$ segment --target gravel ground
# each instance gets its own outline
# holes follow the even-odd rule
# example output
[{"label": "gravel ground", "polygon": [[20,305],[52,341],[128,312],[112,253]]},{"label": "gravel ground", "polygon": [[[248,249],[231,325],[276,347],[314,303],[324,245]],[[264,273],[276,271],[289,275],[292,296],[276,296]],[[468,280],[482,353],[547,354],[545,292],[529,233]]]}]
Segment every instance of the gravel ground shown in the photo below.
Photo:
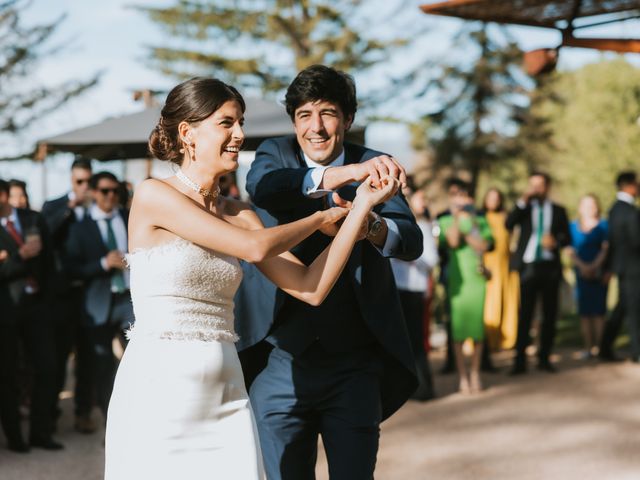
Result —
[{"label": "gravel ground", "polygon": [[[571,351],[565,351],[556,360],[561,372],[554,374],[532,373],[516,378],[507,376],[508,353],[497,357],[496,362],[502,371],[485,376],[486,391],[474,396],[463,396],[454,392],[457,382],[455,375],[436,375],[439,398],[426,403],[410,402],[383,425],[376,480],[464,479],[485,480],[513,479],[524,480],[585,480],[592,479],[623,480],[640,479],[640,365],[630,363],[608,364],[574,360]],[[72,430],[72,399],[65,399],[57,438],[67,446],[64,452],[33,451],[26,455],[18,455],[0,447],[0,480],[102,480],[103,456],[103,431],[92,435],[79,435]],[[325,459],[320,455],[317,471],[319,479],[327,479]],[[434,369],[438,368],[441,359],[434,358]],[[6,444],[0,434],[0,445]]]}]

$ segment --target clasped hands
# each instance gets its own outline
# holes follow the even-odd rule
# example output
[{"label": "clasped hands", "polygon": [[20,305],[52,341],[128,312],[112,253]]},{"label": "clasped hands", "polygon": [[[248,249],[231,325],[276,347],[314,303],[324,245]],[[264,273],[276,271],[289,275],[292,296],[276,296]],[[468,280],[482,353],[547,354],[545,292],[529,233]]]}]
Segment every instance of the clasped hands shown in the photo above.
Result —
[{"label": "clasped hands", "polygon": [[[357,182],[361,182],[356,193],[356,197],[352,202],[344,199],[336,192],[332,192],[332,200],[337,209],[343,214],[332,223],[326,223],[319,230],[327,236],[335,236],[339,229],[343,217],[357,205],[362,204],[367,206],[369,211],[376,205],[383,203],[393,197],[399,189],[406,185],[406,173],[403,167],[393,158],[385,155],[381,155],[361,163],[348,165],[347,168],[353,168],[353,177]],[[367,236],[369,222],[374,218],[370,213],[361,226],[359,241]]]}]

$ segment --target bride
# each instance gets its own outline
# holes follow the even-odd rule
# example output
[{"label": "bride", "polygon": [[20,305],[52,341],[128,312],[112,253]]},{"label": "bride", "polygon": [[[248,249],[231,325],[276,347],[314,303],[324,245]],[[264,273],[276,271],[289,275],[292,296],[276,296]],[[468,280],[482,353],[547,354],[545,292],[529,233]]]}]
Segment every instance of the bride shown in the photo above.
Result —
[{"label": "bride", "polygon": [[[321,304],[342,271],[371,208],[396,194],[399,182],[389,176],[383,188],[375,190],[367,180],[359,186],[351,210],[336,207],[315,213],[296,222],[265,229],[253,211],[244,203],[219,196],[218,178],[238,168],[238,154],[244,139],[242,128],[245,102],[236,89],[214,78],[194,78],[175,87],[169,94],[158,123],[150,137],[149,148],[156,157],[179,165],[176,175],[165,180],[146,179],[136,190],[129,221],[131,289],[136,321],[118,371],[107,417],[105,480],[218,479],[251,480],[264,478],[256,430],[234,342],[237,338],[233,328],[233,297],[242,277],[238,259],[254,262],[269,279],[289,294],[311,304]],[[343,219],[342,225],[333,241],[311,265],[307,266],[287,251],[317,230]]]}]

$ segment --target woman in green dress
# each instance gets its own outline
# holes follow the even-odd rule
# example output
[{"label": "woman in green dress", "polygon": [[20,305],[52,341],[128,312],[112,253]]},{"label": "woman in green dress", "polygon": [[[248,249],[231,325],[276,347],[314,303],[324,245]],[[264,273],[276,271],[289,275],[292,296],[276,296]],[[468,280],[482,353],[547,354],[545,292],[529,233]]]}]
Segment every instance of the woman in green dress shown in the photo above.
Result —
[{"label": "woman in green dress", "polygon": [[[450,305],[452,333],[457,367],[460,378],[460,389],[462,393],[479,392],[482,387],[480,376],[480,364],[484,334],[484,313],[485,285],[490,273],[482,264],[482,254],[488,250],[493,241],[488,223],[484,217],[476,214],[470,192],[470,185],[460,179],[451,179],[448,184],[448,190],[450,210],[439,219],[441,247],[447,248],[448,262],[446,275],[447,289]],[[470,372],[467,372],[462,347],[466,339],[472,339],[474,343]]]}]

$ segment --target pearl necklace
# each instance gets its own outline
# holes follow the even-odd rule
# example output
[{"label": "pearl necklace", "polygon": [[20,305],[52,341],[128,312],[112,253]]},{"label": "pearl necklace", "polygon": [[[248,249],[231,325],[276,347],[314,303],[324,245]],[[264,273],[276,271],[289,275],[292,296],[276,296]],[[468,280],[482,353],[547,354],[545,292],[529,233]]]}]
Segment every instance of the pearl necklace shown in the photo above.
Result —
[{"label": "pearl necklace", "polygon": [[220,188],[217,184],[215,191],[210,190],[202,187],[198,184],[185,175],[181,169],[176,170],[176,178],[191,189],[204,197],[213,199],[217,198],[220,193]]}]

